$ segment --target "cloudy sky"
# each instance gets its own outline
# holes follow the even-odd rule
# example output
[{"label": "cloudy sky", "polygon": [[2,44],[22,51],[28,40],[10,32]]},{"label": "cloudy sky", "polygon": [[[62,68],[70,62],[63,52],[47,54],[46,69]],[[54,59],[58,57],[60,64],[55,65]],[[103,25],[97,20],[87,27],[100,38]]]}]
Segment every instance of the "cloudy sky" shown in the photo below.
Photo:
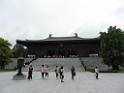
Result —
[{"label": "cloudy sky", "polygon": [[107,29],[110,25],[114,26],[115,25],[123,30],[124,30],[124,0],[0,0],[0,37],[7,39],[10,43],[14,45],[16,41],[16,39],[21,39],[23,40],[28,39],[32,39],[37,40],[47,38],[49,34],[53,34],[53,36],[72,36],[75,34],[73,33],[78,33],[79,36],[84,38],[97,37],[99,36],[99,32],[102,32],[107,30]]}]

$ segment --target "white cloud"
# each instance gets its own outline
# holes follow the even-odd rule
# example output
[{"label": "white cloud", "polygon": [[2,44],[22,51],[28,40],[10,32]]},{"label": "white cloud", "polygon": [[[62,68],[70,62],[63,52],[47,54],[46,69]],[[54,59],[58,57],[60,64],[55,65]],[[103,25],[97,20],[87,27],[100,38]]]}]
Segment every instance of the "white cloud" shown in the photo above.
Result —
[{"label": "white cloud", "polygon": [[110,25],[116,25],[119,27],[124,28],[123,25],[124,25],[123,21],[124,19],[122,15],[124,15],[123,12],[123,0],[1,0],[0,3],[0,36],[6,38],[4,39],[8,39],[13,45],[15,43],[16,39],[40,39],[48,37],[48,34],[53,34],[53,36],[69,36],[74,35],[72,34],[76,32],[79,33],[79,36],[84,37],[97,37],[101,31],[105,31]]}]

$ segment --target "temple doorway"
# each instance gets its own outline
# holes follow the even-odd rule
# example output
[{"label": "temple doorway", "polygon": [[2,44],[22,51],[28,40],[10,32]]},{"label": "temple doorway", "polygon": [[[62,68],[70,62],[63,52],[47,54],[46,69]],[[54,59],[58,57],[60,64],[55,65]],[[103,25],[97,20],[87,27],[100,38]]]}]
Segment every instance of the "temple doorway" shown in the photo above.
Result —
[{"label": "temple doorway", "polygon": [[78,54],[76,50],[69,49],[69,50],[64,49],[61,49],[57,50],[48,50],[46,55],[48,56],[46,57],[53,58],[64,58],[67,57],[65,58],[74,57],[78,57]]}]

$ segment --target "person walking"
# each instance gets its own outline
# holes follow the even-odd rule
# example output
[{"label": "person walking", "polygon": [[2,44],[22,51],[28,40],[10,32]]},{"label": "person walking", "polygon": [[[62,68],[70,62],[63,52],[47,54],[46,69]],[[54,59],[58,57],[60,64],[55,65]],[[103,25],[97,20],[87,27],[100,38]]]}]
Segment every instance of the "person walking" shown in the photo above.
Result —
[{"label": "person walking", "polygon": [[55,70],[56,79],[58,79],[59,73],[59,69],[57,65],[55,69],[54,72]]},{"label": "person walking", "polygon": [[63,66],[61,66],[60,71],[60,78],[61,82],[64,82],[64,70]]},{"label": "person walking", "polygon": [[72,80],[74,80],[74,78],[76,75],[75,67],[73,65],[71,68],[71,72]]},{"label": "person walking", "polygon": [[61,80],[61,67],[59,67],[59,76]]},{"label": "person walking", "polygon": [[44,78],[44,65],[41,65],[41,77]]},{"label": "person walking", "polygon": [[31,80],[32,80],[32,78],[33,66],[31,64],[29,67],[28,75],[28,79]]},{"label": "person walking", "polygon": [[99,74],[99,70],[97,66],[95,68],[96,79],[100,79],[98,78]]},{"label": "person walking", "polygon": [[49,76],[49,66],[47,65],[45,65],[44,70],[45,78],[48,78]]}]

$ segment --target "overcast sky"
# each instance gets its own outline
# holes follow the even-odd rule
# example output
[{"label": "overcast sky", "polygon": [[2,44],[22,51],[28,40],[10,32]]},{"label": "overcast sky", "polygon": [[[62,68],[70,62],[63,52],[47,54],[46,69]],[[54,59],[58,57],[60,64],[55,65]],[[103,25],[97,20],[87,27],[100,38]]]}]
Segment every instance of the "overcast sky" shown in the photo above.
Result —
[{"label": "overcast sky", "polygon": [[72,36],[75,34],[73,33],[78,33],[79,36],[85,38],[92,38],[97,37],[99,36],[99,32],[107,31],[107,29],[110,25],[114,26],[115,25],[123,30],[124,30],[124,0],[0,0],[0,37],[7,39],[10,43],[14,45],[16,41],[16,39],[21,39],[23,40],[28,39],[32,39],[37,40],[47,38],[49,34],[53,34],[53,36]]}]

